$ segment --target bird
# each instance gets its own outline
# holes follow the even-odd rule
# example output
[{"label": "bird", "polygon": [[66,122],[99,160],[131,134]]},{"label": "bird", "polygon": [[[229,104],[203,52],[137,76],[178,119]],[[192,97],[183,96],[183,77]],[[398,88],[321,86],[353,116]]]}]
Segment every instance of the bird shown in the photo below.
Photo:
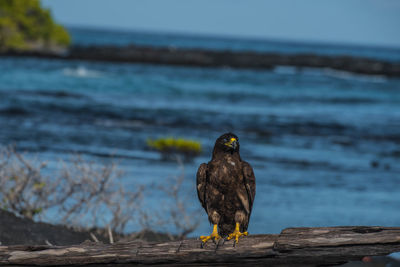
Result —
[{"label": "bird", "polygon": [[208,216],[208,220],[213,226],[213,230],[211,234],[207,236],[199,236],[203,246],[209,240],[217,241],[224,237],[228,240],[234,239],[234,246],[239,242],[239,238],[248,235],[247,231],[256,191],[256,183],[253,169],[249,163],[242,160],[239,151],[240,147],[239,143],[239,139],[234,133],[225,133],[216,139],[212,154],[211,160],[207,163],[203,163],[199,166],[196,177],[197,191],[198,197],[201,204]]}]

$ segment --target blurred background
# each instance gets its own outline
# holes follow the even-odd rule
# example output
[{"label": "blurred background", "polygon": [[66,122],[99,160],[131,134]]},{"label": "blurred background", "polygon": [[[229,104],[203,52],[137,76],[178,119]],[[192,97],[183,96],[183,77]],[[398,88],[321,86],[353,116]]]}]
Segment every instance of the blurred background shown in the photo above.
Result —
[{"label": "blurred background", "polygon": [[[355,225],[400,226],[400,76],[351,72],[327,67],[317,68],[281,65],[266,69],[175,65],[139,62],[116,62],[42,56],[50,52],[65,56],[71,47],[110,46],[114,49],[134,45],[151,49],[165,48],[169,51],[196,50],[265,53],[281,56],[314,55],[336,58],[351,57],[347,64],[357,64],[357,58],[366,58],[400,67],[400,2],[394,0],[298,1],[213,1],[171,0],[165,1],[43,0],[39,3],[45,15],[33,8],[26,12],[27,3],[15,7],[13,1],[3,1],[0,22],[2,53],[0,61],[0,143],[4,148],[13,144],[17,153],[24,153],[25,159],[48,163],[40,174],[50,180],[59,167],[60,159],[69,167],[71,155],[79,154],[82,159],[99,165],[116,164],[123,173],[117,183],[127,192],[143,191],[140,202],[124,225],[117,229],[127,234],[146,228],[194,237],[211,231],[207,218],[198,201],[195,186],[196,171],[200,163],[209,162],[215,139],[229,130],[239,136],[242,158],[253,166],[257,181],[257,192],[249,228],[251,234],[278,233],[285,227]],[[60,223],[60,208],[39,206],[28,217],[53,223]],[[51,182],[38,180],[27,194],[33,204],[43,195],[42,190]],[[26,17],[42,15],[38,23],[51,25],[39,33],[28,30],[31,22]],[[105,212],[92,225],[108,226],[114,217],[112,212]],[[24,215],[9,203],[3,191],[3,208]],[[165,210],[168,205],[182,212],[179,216]],[[40,51],[41,55],[29,55],[29,51]],[[177,217],[188,229],[176,223]],[[35,34],[46,36],[37,41]],[[22,24],[25,32],[17,33]]]}]

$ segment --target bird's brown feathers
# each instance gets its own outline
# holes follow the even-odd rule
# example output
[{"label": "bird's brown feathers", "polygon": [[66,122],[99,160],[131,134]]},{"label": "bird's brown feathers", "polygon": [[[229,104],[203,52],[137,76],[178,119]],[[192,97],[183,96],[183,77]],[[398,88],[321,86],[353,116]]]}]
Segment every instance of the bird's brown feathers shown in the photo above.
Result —
[{"label": "bird's brown feathers", "polygon": [[207,164],[206,163],[202,163],[199,167],[197,173],[197,189],[198,197],[203,208],[206,209],[205,197],[206,187],[207,168]]}]

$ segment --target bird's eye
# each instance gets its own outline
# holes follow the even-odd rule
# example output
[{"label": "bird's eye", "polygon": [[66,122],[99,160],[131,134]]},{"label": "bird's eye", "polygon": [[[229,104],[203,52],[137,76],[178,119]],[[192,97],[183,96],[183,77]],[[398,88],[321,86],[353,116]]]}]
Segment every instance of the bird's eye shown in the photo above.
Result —
[{"label": "bird's eye", "polygon": [[226,138],[224,138],[223,142],[228,142],[228,139]]}]

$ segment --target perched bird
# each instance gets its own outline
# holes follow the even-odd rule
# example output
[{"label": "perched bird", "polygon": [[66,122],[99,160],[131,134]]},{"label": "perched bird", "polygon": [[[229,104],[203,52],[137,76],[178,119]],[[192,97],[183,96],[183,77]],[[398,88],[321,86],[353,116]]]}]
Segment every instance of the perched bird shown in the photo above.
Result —
[{"label": "perched bird", "polygon": [[208,236],[199,236],[204,245],[210,239],[216,241],[227,236],[228,240],[235,238],[234,244],[238,243],[239,237],[248,235],[247,230],[254,200],[255,196],[255,178],[253,170],[249,163],[241,159],[239,152],[239,141],[237,136],[232,133],[227,133],[222,135],[216,140],[212,155],[212,159],[207,163],[202,163],[197,172],[197,193],[202,206],[208,215],[208,219],[213,225],[213,232]]}]

